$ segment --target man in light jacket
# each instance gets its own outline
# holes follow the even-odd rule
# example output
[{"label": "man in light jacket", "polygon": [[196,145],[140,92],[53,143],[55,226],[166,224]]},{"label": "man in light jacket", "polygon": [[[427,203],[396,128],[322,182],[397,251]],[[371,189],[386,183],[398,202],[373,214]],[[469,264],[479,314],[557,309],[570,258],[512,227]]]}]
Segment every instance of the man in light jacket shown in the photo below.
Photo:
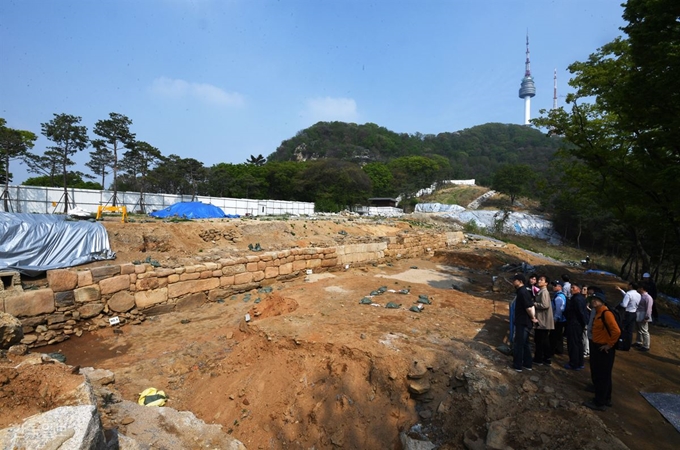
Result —
[{"label": "man in light jacket", "polygon": [[537,324],[534,331],[535,349],[535,353],[533,361],[536,364],[550,365],[552,353],[550,348],[549,335],[550,331],[554,329],[554,320],[550,294],[547,289],[548,283],[547,277],[542,275],[538,277],[537,284],[540,290],[536,296],[534,303],[536,314]]},{"label": "man in light jacket", "polygon": [[649,323],[652,322],[653,312],[653,306],[654,300],[648,292],[646,286],[643,284],[637,288],[641,296],[641,299],[638,305],[636,321],[637,329],[637,338],[636,342],[633,346],[642,351],[649,351],[650,345]]}]

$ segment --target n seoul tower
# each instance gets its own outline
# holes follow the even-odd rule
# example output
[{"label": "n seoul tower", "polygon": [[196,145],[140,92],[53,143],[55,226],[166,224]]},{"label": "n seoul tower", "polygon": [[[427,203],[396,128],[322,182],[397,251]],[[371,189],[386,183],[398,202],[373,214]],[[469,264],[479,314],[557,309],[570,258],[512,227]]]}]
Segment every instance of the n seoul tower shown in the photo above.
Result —
[{"label": "n seoul tower", "polygon": [[529,40],[527,32],[526,41],[526,51],[525,74],[524,78],[522,79],[521,86],[519,90],[519,97],[523,99],[525,103],[524,114],[524,125],[530,125],[530,99],[535,96],[536,91],[533,78],[532,78],[530,70],[530,63]]}]

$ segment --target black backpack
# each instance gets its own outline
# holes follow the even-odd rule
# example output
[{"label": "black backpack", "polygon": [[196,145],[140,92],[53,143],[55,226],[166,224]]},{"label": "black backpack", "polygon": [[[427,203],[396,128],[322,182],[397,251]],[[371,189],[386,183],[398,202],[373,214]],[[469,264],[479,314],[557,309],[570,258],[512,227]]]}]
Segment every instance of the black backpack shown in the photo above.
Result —
[{"label": "black backpack", "polygon": [[[605,322],[604,316],[605,312],[609,312],[613,315],[619,329],[622,333],[623,328],[622,325],[622,321],[620,312],[616,308],[612,309],[607,308],[601,315],[601,319],[608,334],[611,336],[611,333],[608,326],[606,320]],[[622,334],[620,336],[613,348],[615,349],[619,349],[622,343]]]}]

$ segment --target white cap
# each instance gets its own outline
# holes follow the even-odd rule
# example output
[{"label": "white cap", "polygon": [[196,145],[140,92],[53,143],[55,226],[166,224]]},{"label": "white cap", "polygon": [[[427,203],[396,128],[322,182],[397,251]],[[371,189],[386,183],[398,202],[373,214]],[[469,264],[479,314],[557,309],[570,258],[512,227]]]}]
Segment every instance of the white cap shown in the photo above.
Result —
[{"label": "white cap", "polygon": [[645,273],[641,276],[644,278],[650,278],[650,274],[649,273]]}]

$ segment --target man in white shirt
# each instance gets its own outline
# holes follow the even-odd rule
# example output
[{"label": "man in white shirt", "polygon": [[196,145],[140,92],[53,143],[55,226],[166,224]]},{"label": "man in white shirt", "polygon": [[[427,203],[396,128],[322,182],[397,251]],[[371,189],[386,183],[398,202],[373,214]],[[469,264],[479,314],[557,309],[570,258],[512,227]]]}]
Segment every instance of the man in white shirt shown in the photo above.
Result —
[{"label": "man in white shirt", "polygon": [[636,322],[636,313],[641,299],[641,295],[637,290],[639,286],[637,283],[631,282],[628,286],[628,291],[625,291],[617,286],[617,288],[624,296],[622,301],[618,307],[619,311],[623,312],[622,321],[622,327],[618,350],[629,351],[632,343],[633,332]]}]

